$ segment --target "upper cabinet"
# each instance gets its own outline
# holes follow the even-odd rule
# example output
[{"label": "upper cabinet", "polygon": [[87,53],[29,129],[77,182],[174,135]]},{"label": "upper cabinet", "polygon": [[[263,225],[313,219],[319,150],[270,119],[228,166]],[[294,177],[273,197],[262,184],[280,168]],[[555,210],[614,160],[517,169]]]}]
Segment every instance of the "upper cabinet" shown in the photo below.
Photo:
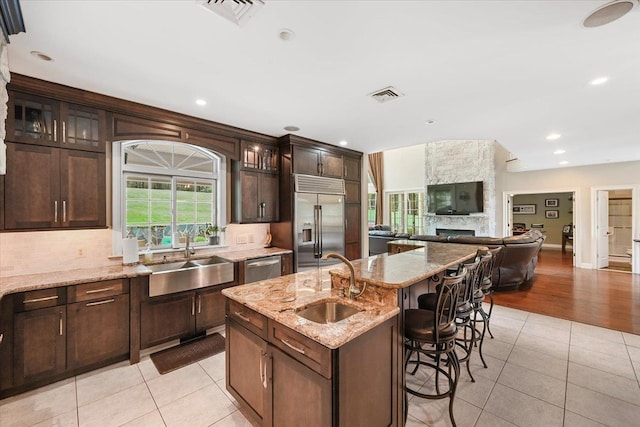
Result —
[{"label": "upper cabinet", "polygon": [[356,181],[360,182],[361,178],[361,161],[359,157],[351,157],[346,155],[343,157],[344,167],[344,180]]},{"label": "upper cabinet", "polygon": [[341,155],[320,149],[297,146],[293,146],[293,172],[301,174],[321,176],[336,178],[343,178],[343,161]]},{"label": "upper cabinet", "polygon": [[58,101],[42,97],[11,91],[9,101],[9,113],[7,119],[7,140],[15,142],[99,152],[105,152],[105,111]]}]

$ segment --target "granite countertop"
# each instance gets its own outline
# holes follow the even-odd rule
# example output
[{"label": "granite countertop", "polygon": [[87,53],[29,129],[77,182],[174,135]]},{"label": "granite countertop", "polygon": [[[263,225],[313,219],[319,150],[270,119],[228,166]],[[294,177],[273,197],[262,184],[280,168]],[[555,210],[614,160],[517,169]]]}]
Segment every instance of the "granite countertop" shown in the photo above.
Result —
[{"label": "granite countertop", "polygon": [[[384,290],[382,296],[373,289],[355,301],[338,295],[338,289],[332,289],[330,270],[335,267],[332,266],[225,289],[221,292],[226,296],[265,316],[310,338],[328,348],[335,349],[368,331],[399,313],[395,290]],[[296,315],[296,311],[314,303],[325,301],[339,301],[343,304],[353,306],[361,311],[339,322],[327,324],[320,324]]]},{"label": "granite countertop", "polygon": [[[143,264],[128,266],[121,264],[121,257],[115,257],[111,259],[106,259],[104,265],[96,267],[29,274],[0,277],[0,299],[6,294],[48,288],[65,286],[98,281],[137,277],[152,274],[150,270]],[[205,250],[199,251],[191,259],[198,259],[218,256],[232,262],[238,262],[261,257],[291,253],[291,250],[274,247],[223,252],[219,251],[214,252]],[[166,255],[156,253],[154,261],[149,264],[184,260],[183,251],[176,251],[167,255],[166,260],[161,259]]]}]

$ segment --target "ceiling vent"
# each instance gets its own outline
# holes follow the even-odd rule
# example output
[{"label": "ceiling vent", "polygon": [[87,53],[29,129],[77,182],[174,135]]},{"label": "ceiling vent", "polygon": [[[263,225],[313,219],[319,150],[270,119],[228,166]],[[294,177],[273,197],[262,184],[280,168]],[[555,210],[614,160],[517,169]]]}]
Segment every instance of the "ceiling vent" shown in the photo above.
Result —
[{"label": "ceiling vent", "polygon": [[404,96],[404,94],[399,91],[395,88],[390,86],[374,92],[368,95],[380,103],[384,103]]},{"label": "ceiling vent", "polygon": [[197,0],[198,3],[204,8],[217,14],[239,26],[243,26],[264,4],[264,0]]}]

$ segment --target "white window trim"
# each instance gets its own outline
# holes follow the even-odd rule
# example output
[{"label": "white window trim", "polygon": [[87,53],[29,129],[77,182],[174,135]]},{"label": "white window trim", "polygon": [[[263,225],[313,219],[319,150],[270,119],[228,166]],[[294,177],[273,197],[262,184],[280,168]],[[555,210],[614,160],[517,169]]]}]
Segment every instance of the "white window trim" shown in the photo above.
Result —
[{"label": "white window trim", "polygon": [[[407,217],[407,213],[408,193],[423,193],[423,197],[426,204],[426,194],[424,188],[416,188],[414,189],[384,190],[385,197],[384,201],[384,216],[383,216],[385,223],[391,226],[391,212],[389,200],[391,194],[404,194],[403,209],[403,221],[406,221]],[[422,207],[423,211],[423,214],[421,219],[422,223],[421,225],[422,229],[426,229],[425,219],[426,213],[426,205]],[[403,230],[400,232],[406,232],[408,224],[403,223]]]}]

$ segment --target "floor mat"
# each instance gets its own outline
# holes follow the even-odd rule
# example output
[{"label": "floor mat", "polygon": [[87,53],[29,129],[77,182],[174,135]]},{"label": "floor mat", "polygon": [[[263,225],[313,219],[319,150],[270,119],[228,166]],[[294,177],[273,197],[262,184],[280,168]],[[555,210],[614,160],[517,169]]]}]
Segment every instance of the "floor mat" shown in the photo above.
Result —
[{"label": "floor mat", "polygon": [[164,374],[211,356],[225,350],[225,338],[218,333],[214,333],[205,337],[151,354],[150,357],[160,374]]}]

